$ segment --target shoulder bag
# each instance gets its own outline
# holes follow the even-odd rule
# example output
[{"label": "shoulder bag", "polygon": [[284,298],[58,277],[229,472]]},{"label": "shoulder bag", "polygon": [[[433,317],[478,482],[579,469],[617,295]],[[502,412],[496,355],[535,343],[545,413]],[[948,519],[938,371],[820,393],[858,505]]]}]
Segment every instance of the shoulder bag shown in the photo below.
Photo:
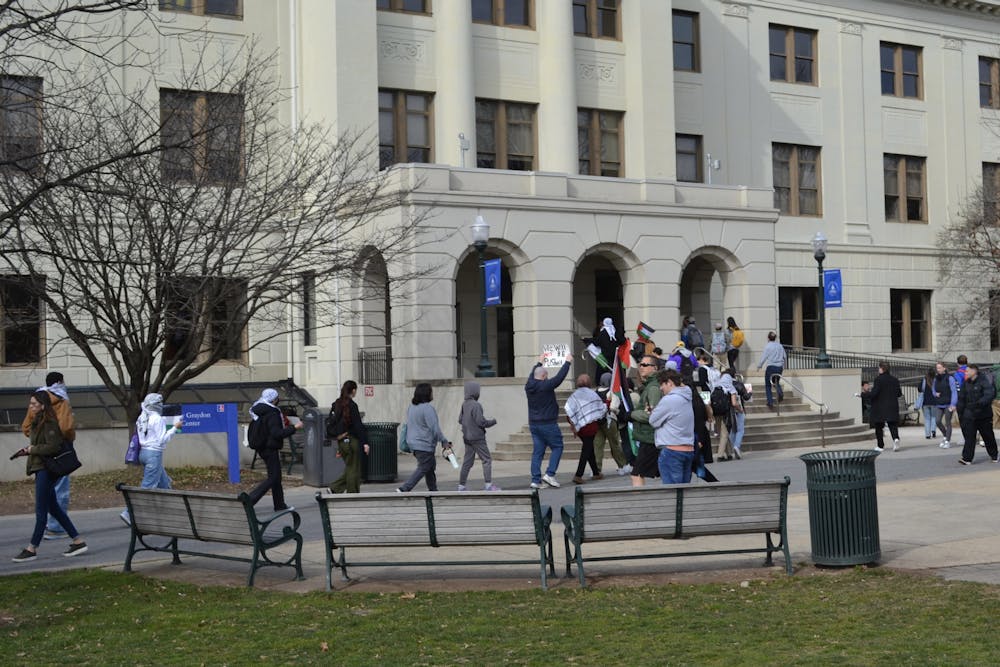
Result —
[{"label": "shoulder bag", "polygon": [[58,454],[48,457],[44,457],[43,461],[46,469],[53,477],[60,477],[68,475],[80,468],[82,465],[77,456],[72,442],[64,440],[62,444],[62,449]]}]

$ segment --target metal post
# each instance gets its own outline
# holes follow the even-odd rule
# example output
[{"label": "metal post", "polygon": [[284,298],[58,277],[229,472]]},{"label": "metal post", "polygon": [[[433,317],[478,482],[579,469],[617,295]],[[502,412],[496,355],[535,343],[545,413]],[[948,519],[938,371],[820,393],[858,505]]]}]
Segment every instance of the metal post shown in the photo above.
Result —
[{"label": "metal post", "polygon": [[819,337],[819,351],[816,358],[815,364],[815,368],[820,369],[828,369],[832,368],[831,360],[826,351],[825,326],[825,291],[823,265],[824,256],[819,254],[814,255],[818,265],[818,282],[820,299],[819,302],[820,313],[818,337]]},{"label": "metal post", "polygon": [[496,373],[492,367],[488,356],[487,329],[486,286],[484,250],[486,249],[486,242],[478,242],[474,244],[478,253],[479,259],[479,270],[481,281],[481,297],[480,301],[481,317],[480,327],[481,329],[481,358],[475,372],[475,377],[495,377]]}]

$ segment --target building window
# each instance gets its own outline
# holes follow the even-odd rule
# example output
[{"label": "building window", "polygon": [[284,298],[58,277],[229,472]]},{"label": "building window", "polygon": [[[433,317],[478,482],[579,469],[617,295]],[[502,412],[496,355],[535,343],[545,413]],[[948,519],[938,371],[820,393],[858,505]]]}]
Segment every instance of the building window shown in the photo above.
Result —
[{"label": "building window", "polygon": [[432,161],[432,96],[428,94],[379,89],[379,152],[380,170],[397,163],[428,163]]},{"label": "building window", "polygon": [[990,290],[988,303],[989,313],[990,343],[990,350],[996,350],[1000,349],[1000,291],[996,290]]},{"label": "building window", "polygon": [[820,147],[815,147],[776,143],[772,145],[774,204],[783,214],[794,216],[821,216],[820,167]]},{"label": "building window", "polygon": [[159,0],[159,10],[164,11],[169,11],[189,13],[197,15],[214,16],[229,18],[243,18],[243,0]]},{"label": "building window", "polygon": [[882,94],[908,98],[922,98],[922,48],[883,42],[880,45],[881,78]]},{"label": "building window", "polygon": [[783,81],[794,83],[814,84],[816,80],[816,42],[817,32],[812,30],[771,24],[769,28],[769,45],[770,77],[771,81]]},{"label": "building window", "polygon": [[598,38],[619,39],[619,0],[573,0],[573,15],[574,31],[576,35]]},{"label": "building window", "polygon": [[927,222],[926,199],[925,158],[920,157],[886,154],[883,159],[885,198],[885,221],[898,222]]},{"label": "building window", "polygon": [[922,290],[890,290],[891,347],[893,352],[909,352],[930,351],[930,304],[931,292]]},{"label": "building window", "polygon": [[242,95],[160,89],[161,143],[163,150],[161,160],[161,171],[164,181],[190,183],[201,182],[214,185],[231,185],[241,183],[244,177],[243,150],[243,126],[244,104]]},{"label": "building window", "polygon": [[34,77],[0,76],[0,164],[3,168],[29,171],[39,167],[42,151],[42,79]]},{"label": "building window", "polygon": [[481,168],[530,171],[535,169],[535,105],[476,99],[476,120],[477,166]]},{"label": "building window", "polygon": [[980,103],[981,107],[986,108],[1000,109],[1000,59],[985,57],[979,57],[979,85]]},{"label": "building window", "polygon": [[243,361],[245,345],[245,306],[247,295],[247,280],[240,278],[182,278],[175,281],[167,310],[164,354],[167,359],[182,357],[196,358],[201,355],[210,353],[224,360]]},{"label": "building window", "polygon": [[314,272],[306,272],[302,274],[302,290],[301,294],[302,304],[303,330],[303,345],[310,346],[316,344],[316,330],[317,326],[316,305],[316,277]]},{"label": "building window", "polygon": [[782,343],[798,347],[806,347],[815,348],[819,347],[820,296],[818,287],[779,287],[779,336]]},{"label": "building window", "polygon": [[495,25],[506,26],[533,27],[533,4],[532,0],[472,0],[472,17],[475,22],[491,23]]},{"label": "building window", "polygon": [[699,71],[700,67],[699,48],[699,26],[697,13],[674,10],[672,17],[673,51],[674,70],[681,71]]},{"label": "building window", "polygon": [[429,14],[429,0],[377,0],[376,9],[399,12],[420,13]]},{"label": "building window", "polygon": [[0,357],[3,365],[37,364],[41,362],[43,334],[41,311],[41,304],[34,291],[27,287],[31,279],[26,276],[1,276],[0,281],[0,349]]},{"label": "building window", "polygon": [[595,110],[597,109],[578,109],[579,174],[618,177],[624,176],[621,156],[623,125],[623,112]]},{"label": "building window", "polygon": [[675,139],[676,151],[676,177],[678,181],[689,182],[703,182],[703,176],[702,137],[698,135],[677,134]]},{"label": "building window", "polygon": [[984,218],[985,224],[992,226],[1000,226],[1000,163],[983,163],[982,188],[982,195]]}]

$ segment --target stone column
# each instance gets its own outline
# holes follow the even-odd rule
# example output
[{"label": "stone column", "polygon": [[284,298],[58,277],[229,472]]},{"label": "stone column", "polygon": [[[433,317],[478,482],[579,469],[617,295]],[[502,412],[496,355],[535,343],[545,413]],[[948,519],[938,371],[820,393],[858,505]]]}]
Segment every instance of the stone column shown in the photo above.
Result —
[{"label": "stone column", "polygon": [[434,0],[435,33],[435,62],[437,82],[434,104],[434,119],[435,162],[455,166],[462,166],[462,153],[459,133],[463,133],[468,143],[468,149],[465,153],[465,166],[469,168],[476,166],[474,64],[471,5],[468,0]]},{"label": "stone column", "polygon": [[543,171],[578,174],[578,162],[576,71],[572,6],[571,2],[536,2],[539,49],[538,63],[540,87],[539,91],[538,128],[539,171]]}]

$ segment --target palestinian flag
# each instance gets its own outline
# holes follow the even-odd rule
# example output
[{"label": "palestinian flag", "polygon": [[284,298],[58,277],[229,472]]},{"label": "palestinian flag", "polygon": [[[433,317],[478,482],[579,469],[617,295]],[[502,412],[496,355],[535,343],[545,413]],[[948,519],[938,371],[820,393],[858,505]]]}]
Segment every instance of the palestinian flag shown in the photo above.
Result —
[{"label": "palestinian flag", "polygon": [[627,388],[626,370],[630,356],[629,351],[631,347],[631,343],[626,338],[626,342],[621,345],[617,350],[612,373],[612,380],[611,391],[619,396],[623,407],[626,413],[630,413],[633,408],[631,401],[630,394]]},{"label": "palestinian flag", "polygon": [[640,321],[637,330],[637,334],[639,338],[645,342],[651,341],[652,334],[655,333],[655,329],[654,329],[644,322]]},{"label": "palestinian flag", "polygon": [[611,366],[607,359],[603,355],[600,348],[595,344],[589,344],[586,350],[595,361],[602,367],[611,371]]}]

